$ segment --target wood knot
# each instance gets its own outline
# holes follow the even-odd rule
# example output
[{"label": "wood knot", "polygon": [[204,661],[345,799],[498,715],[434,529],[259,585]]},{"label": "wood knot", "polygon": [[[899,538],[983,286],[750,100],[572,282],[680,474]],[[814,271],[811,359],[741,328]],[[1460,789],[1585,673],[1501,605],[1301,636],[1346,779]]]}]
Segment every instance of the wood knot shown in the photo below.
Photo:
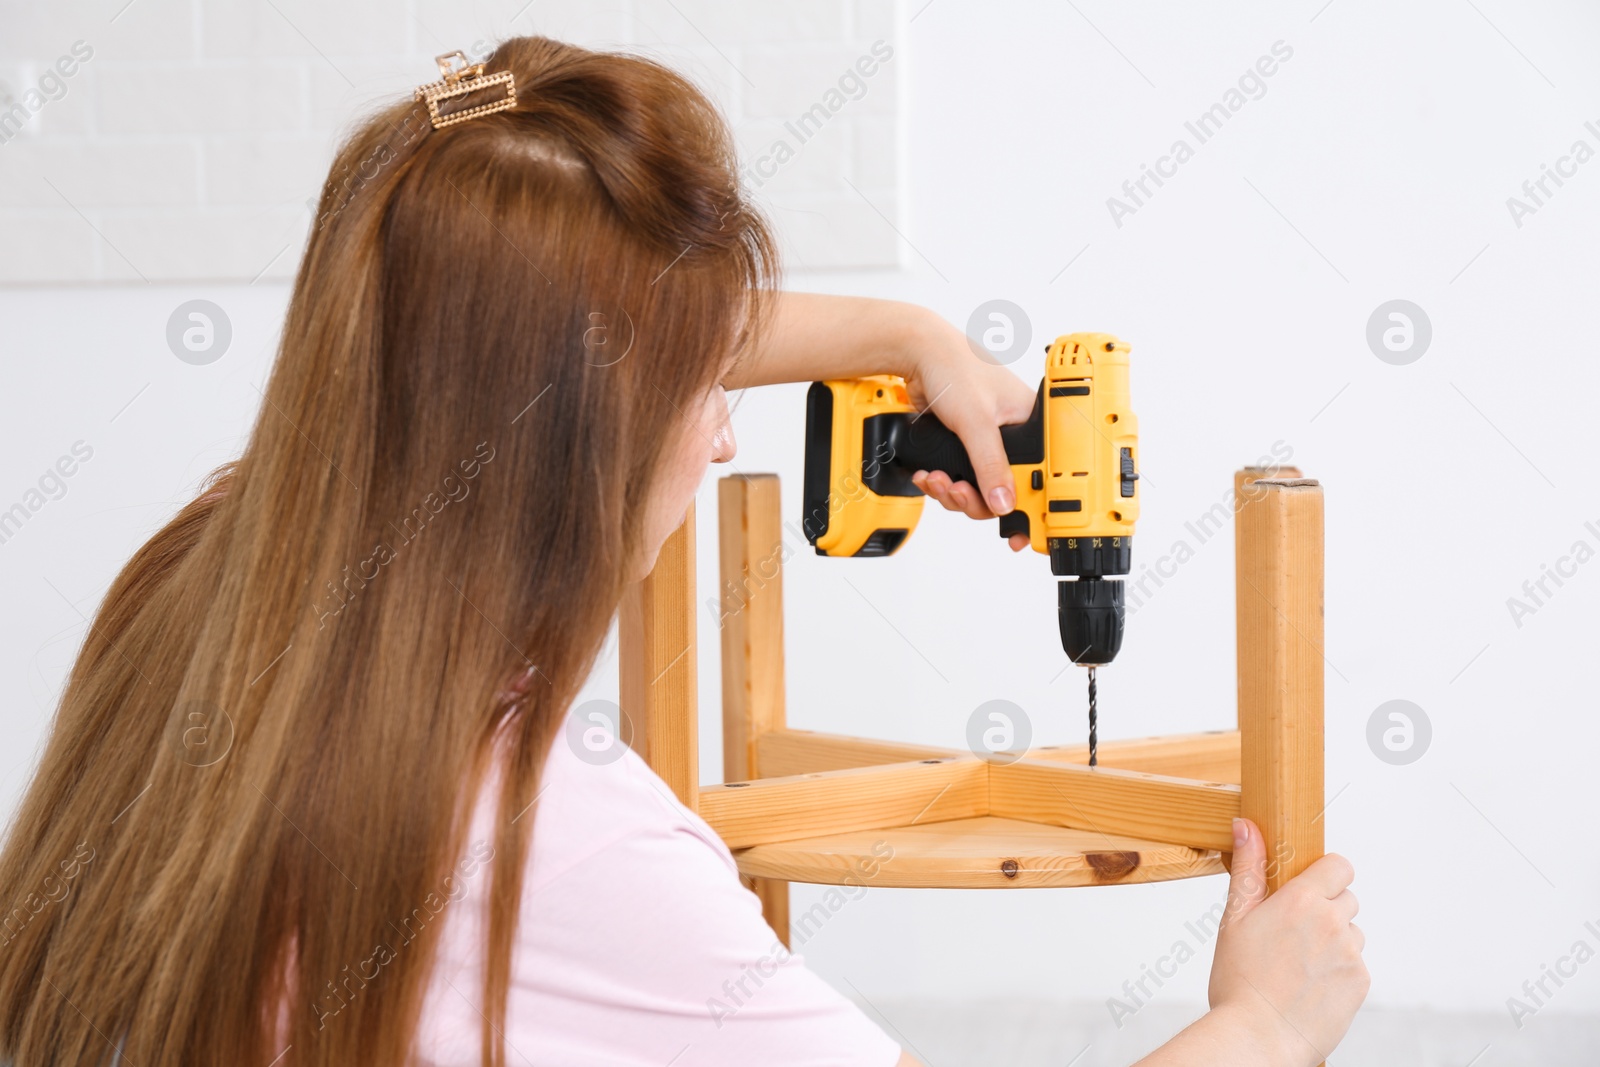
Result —
[{"label": "wood knot", "polygon": [[1085,860],[1095,873],[1097,880],[1105,882],[1121,880],[1138,868],[1141,861],[1140,853],[1136,851],[1106,851],[1084,853]]},{"label": "wood knot", "polygon": [[1014,879],[1017,875],[1020,869],[1019,863],[1014,859],[1006,859],[1001,864],[1000,869],[1003,875],[1008,879]]}]

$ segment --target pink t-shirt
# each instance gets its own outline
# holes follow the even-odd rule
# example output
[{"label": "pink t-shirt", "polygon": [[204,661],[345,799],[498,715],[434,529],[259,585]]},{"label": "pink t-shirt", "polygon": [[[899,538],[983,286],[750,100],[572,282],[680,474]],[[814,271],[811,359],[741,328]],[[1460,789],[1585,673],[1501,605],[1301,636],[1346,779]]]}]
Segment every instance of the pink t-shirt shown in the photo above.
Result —
[{"label": "pink t-shirt", "polygon": [[[663,781],[630,749],[608,763],[589,763],[559,734],[547,759],[533,818],[532,852],[524,881],[521,921],[513,951],[505,1036],[508,1063],[573,1067],[746,1067],[758,1065],[894,1067],[902,1049],[853,1004],[786,951],[763,919],[758,898],[740,882],[732,855],[711,827],[677,800]],[[483,1018],[481,976],[490,858],[441,910],[441,942],[418,1033],[418,1062],[445,1067],[478,1063]],[[476,804],[469,855],[488,854],[499,782],[490,780]]]}]

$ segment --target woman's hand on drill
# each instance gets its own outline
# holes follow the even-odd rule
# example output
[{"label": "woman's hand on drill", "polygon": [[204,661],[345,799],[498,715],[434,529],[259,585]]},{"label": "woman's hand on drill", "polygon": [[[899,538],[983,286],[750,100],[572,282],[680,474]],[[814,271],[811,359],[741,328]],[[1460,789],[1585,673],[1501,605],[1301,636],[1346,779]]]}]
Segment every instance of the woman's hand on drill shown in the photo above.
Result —
[{"label": "woman's hand on drill", "polygon": [[[958,329],[931,312],[920,330],[921,338],[910,351],[910,363],[903,372],[912,403],[921,411],[930,411],[962,440],[980,484],[975,487],[964,481],[953,482],[945,472],[914,472],[912,483],[948,510],[961,512],[975,519],[989,519],[1013,510],[1016,500],[1015,483],[998,427],[1027,420],[1035,401],[1035,392],[1007,368],[987,362],[976,353],[973,345]],[[1015,533],[1010,539],[1011,548],[1018,551],[1028,546],[1028,537]]]},{"label": "woman's hand on drill", "polygon": [[1320,1064],[1344,1036],[1369,989],[1370,977],[1361,957],[1365,935],[1352,923],[1359,906],[1349,887],[1355,875],[1350,862],[1335,854],[1322,856],[1270,896],[1266,894],[1266,848],[1261,832],[1251,821],[1242,819],[1235,822],[1235,846],[1229,892],[1210,977],[1209,997],[1214,1016],[1224,1017],[1259,1044],[1265,1064]]},{"label": "woman's hand on drill", "polygon": [[[1031,412],[1036,391],[1005,368],[987,362],[960,331],[931,310],[908,302],[810,293],[779,292],[768,328],[722,382],[730,390],[775,383],[896,374],[906,379],[910,398],[919,410],[930,410],[962,439],[980,484],[954,483],[943,473],[914,472],[914,484],[945,507],[982,520],[1011,511],[1016,501],[1015,484],[998,429],[1000,425],[1025,421]],[[1027,546],[1027,539],[1019,534],[1010,539],[1014,550]]]}]

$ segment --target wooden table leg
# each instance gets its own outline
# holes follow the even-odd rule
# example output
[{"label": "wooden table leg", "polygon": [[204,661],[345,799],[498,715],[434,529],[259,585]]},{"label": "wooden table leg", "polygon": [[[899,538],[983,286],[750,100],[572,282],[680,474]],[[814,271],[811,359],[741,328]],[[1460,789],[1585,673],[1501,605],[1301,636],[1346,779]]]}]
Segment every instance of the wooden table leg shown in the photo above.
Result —
[{"label": "wooden table leg", "polygon": [[1308,479],[1256,480],[1237,515],[1239,533],[1236,584],[1238,611],[1238,710],[1241,739],[1241,812],[1260,826],[1267,844],[1269,889],[1277,888],[1323,854],[1324,757],[1323,558],[1323,496],[1319,483]]},{"label": "wooden table leg", "polygon": [[697,808],[699,787],[695,583],[695,517],[692,503],[683,524],[667,539],[649,576],[629,589],[622,601],[619,624],[620,691],[622,711],[630,718],[633,729],[632,745],[691,811]]},{"label": "wooden table leg", "polygon": [[[745,781],[760,777],[757,741],[762,734],[785,727],[782,566],[785,549],[781,524],[780,481],[775,474],[724,477],[719,484],[720,633],[721,637],[724,781]],[[786,947],[790,941],[788,882],[750,877],[745,881],[761,900],[764,917]]]}]

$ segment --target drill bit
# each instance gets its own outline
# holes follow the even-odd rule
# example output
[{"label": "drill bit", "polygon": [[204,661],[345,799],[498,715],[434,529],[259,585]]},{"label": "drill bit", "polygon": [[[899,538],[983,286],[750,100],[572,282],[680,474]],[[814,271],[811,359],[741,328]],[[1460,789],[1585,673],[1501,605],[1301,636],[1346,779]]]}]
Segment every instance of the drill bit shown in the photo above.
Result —
[{"label": "drill bit", "polygon": [[1097,696],[1096,669],[1093,665],[1088,667],[1089,754],[1088,764],[1091,768],[1097,766]]}]

